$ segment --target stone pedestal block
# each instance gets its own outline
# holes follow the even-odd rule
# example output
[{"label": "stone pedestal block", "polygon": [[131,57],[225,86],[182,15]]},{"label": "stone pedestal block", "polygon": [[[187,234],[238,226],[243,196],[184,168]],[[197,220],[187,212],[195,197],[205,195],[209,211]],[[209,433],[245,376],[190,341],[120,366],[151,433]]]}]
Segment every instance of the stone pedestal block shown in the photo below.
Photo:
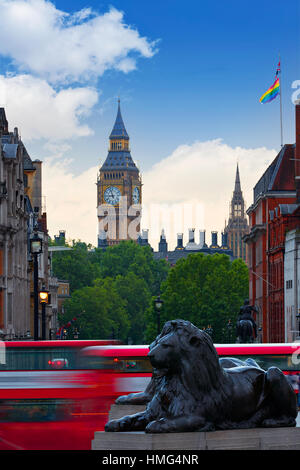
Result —
[{"label": "stone pedestal block", "polygon": [[95,432],[94,439],[92,442],[92,450],[181,450],[283,450],[300,450],[300,428],[259,428],[239,430],[232,430],[208,432],[164,433],[158,434],[147,434],[143,432],[119,432],[115,433]]},{"label": "stone pedestal block", "polygon": [[129,415],[135,414],[139,412],[143,412],[146,408],[145,405],[117,405],[115,404],[111,406],[109,414],[109,420],[118,419],[123,417]]}]

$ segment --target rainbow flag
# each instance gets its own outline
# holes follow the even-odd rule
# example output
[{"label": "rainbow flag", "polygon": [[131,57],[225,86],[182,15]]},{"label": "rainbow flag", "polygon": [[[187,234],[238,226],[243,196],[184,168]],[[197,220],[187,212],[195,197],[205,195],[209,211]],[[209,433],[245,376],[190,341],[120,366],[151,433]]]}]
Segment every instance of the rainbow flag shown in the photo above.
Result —
[{"label": "rainbow flag", "polygon": [[270,102],[276,98],[276,97],[279,93],[280,89],[280,85],[279,78],[276,78],[276,79],[269,89],[262,95],[259,101],[262,103],[265,103]]}]

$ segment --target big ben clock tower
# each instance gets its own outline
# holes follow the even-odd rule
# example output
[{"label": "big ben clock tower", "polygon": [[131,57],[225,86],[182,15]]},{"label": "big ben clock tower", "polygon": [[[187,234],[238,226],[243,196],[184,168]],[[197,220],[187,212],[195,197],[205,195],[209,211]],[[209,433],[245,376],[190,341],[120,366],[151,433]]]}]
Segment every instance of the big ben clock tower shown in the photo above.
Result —
[{"label": "big ben clock tower", "polygon": [[112,131],[109,137],[109,148],[107,157],[100,170],[97,182],[98,231],[98,247],[117,244],[122,240],[137,239],[140,231],[141,203],[141,189],[142,185],[139,171],[134,162],[131,156],[129,144],[129,138],[122,118],[120,106],[120,100],[118,100],[118,108],[116,120]]}]

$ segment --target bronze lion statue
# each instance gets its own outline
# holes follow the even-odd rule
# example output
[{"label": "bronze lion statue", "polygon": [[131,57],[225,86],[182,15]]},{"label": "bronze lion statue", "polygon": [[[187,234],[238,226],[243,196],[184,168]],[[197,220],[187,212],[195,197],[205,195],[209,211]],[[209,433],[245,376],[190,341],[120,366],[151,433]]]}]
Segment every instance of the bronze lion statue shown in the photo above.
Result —
[{"label": "bronze lion statue", "polygon": [[229,368],[222,366],[210,336],[187,321],[174,320],[167,323],[162,332],[167,330],[167,334],[161,334],[150,347],[149,358],[155,370],[160,371],[159,379],[156,384],[155,391],[144,412],[109,421],[105,427],[105,432],[128,431],[143,431],[151,433],[202,431],[264,427],[295,426],[297,413],[296,398],[293,389],[280,369],[271,366],[266,372],[255,365],[238,365],[229,363]]}]

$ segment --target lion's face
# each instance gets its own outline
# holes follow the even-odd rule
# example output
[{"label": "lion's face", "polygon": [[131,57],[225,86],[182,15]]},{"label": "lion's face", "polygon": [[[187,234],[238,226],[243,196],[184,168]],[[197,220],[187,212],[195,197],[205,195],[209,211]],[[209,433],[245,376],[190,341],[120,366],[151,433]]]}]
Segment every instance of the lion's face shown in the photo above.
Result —
[{"label": "lion's face", "polygon": [[192,361],[194,363],[201,361],[204,367],[207,360],[209,354],[211,364],[218,365],[218,361],[217,354],[210,337],[206,333],[199,329],[189,322],[182,320],[174,320],[166,323],[162,332],[150,346],[150,350],[148,356],[153,367],[157,369],[162,369],[166,371],[175,371],[179,372],[182,366],[186,368],[188,362]]},{"label": "lion's face", "polygon": [[162,369],[171,370],[177,367],[181,357],[182,353],[178,336],[175,332],[171,332],[158,340],[156,344],[150,350],[148,356],[150,360],[153,367],[158,369]]}]

